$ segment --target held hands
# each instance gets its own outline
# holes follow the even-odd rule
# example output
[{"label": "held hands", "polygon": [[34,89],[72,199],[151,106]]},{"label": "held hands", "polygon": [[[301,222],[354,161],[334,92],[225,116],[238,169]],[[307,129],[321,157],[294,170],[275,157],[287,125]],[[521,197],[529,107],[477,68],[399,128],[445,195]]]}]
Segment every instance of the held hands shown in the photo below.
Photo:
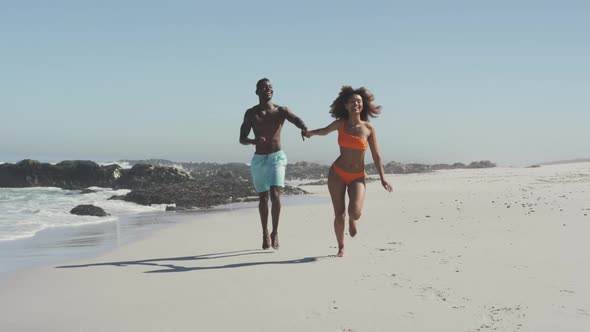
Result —
[{"label": "held hands", "polygon": [[384,179],[382,179],[381,182],[382,186],[389,192],[392,192],[393,188],[391,184],[387,181]]},{"label": "held hands", "polygon": [[311,132],[311,131],[306,130],[302,130],[301,133],[303,139],[305,140],[305,138],[311,138],[313,136]]}]

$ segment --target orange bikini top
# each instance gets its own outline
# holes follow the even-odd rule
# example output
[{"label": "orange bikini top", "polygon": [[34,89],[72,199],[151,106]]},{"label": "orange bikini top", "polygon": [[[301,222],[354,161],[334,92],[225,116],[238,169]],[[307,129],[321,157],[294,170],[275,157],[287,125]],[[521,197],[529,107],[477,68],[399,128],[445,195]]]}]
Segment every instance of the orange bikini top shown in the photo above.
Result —
[{"label": "orange bikini top", "polygon": [[363,150],[363,151],[367,149],[367,141],[360,137],[352,135],[348,133],[344,130],[345,125],[345,121],[342,119],[342,125],[338,131],[338,143],[340,147],[344,147],[353,149],[358,150]]}]

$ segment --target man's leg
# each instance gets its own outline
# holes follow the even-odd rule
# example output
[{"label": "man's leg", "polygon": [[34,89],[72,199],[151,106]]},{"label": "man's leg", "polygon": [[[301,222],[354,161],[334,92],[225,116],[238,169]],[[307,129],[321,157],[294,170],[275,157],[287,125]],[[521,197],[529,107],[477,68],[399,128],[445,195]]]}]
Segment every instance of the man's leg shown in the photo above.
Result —
[{"label": "man's leg", "polygon": [[263,233],[263,239],[262,248],[267,250],[270,246],[270,237],[268,231],[268,209],[269,191],[259,193],[259,211],[261,222],[262,229]]},{"label": "man's leg", "polygon": [[272,226],[271,241],[273,249],[279,249],[278,233],[279,217],[280,217],[281,205],[280,199],[281,187],[277,186],[271,186],[270,193],[270,197],[272,205],[271,210],[272,222]]}]

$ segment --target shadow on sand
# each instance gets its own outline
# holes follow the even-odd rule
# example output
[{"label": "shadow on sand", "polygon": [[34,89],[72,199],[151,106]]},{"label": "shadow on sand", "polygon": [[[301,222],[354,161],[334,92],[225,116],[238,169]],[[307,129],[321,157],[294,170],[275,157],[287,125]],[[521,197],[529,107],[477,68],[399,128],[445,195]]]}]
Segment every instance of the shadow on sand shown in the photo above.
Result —
[{"label": "shadow on sand", "polygon": [[87,264],[58,266],[55,268],[79,268],[103,266],[112,266],[123,267],[132,265],[156,267],[164,268],[155,270],[142,272],[145,273],[157,273],[184,272],[200,270],[207,270],[226,269],[255,266],[260,265],[270,265],[293,264],[310,263],[329,256],[307,257],[299,259],[276,261],[265,261],[237,263],[223,265],[199,267],[186,267],[173,264],[166,264],[163,262],[174,262],[208,260],[249,255],[272,254],[272,251],[254,249],[252,250],[244,250],[207,254],[192,256],[164,258],[147,259],[143,260],[127,261],[110,262]]}]

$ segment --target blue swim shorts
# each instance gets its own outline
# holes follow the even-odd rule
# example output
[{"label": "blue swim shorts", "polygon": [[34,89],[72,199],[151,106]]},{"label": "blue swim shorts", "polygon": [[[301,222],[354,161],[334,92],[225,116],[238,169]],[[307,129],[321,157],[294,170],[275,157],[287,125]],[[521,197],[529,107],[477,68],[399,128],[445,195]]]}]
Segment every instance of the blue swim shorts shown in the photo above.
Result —
[{"label": "blue swim shorts", "polygon": [[251,163],[251,172],[254,185],[257,192],[259,193],[269,191],[271,186],[275,186],[284,187],[285,170],[287,163],[287,158],[285,154],[282,150],[266,155],[256,154],[253,157]]}]

